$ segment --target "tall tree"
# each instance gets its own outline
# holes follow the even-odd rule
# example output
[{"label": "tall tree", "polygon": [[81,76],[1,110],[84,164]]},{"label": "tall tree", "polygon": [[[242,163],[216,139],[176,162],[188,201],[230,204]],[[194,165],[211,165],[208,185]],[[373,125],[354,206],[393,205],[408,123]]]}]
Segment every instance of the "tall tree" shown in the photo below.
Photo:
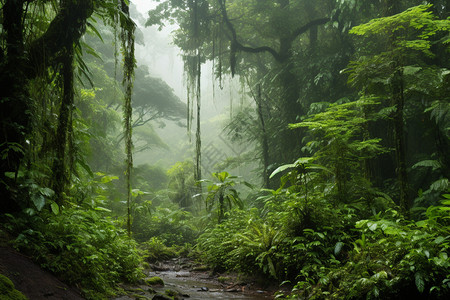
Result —
[{"label": "tall tree", "polygon": [[[429,80],[433,77],[440,77],[443,71],[427,64],[428,59],[435,55],[431,50],[432,38],[440,32],[449,30],[449,23],[445,20],[437,20],[429,10],[430,6],[421,6],[413,7],[401,13],[393,14],[398,8],[396,3],[387,1],[386,5],[389,16],[372,20],[368,23],[352,28],[351,33],[365,37],[365,41],[369,43],[370,48],[362,47],[367,55],[360,55],[359,59],[351,64],[351,70],[350,81],[375,95],[385,97],[391,100],[391,116],[394,135],[395,161],[399,192],[399,205],[406,212],[411,205],[408,193],[407,166],[405,132],[405,118],[406,90],[410,93],[416,89],[415,85],[424,80]],[[425,70],[423,74],[428,73],[431,77],[422,77],[421,70]],[[378,42],[378,47],[370,47],[374,44]]]},{"label": "tall tree", "polygon": [[[79,73],[86,72],[80,55],[81,47],[80,39],[88,27],[95,29],[89,20],[94,12],[106,22],[113,24],[118,7],[118,0],[101,1],[85,0],[65,0],[57,1],[51,5],[41,1],[3,0],[1,24],[0,74],[0,86],[7,87],[0,90],[1,131],[0,150],[1,154],[0,163],[0,193],[4,202],[1,207],[2,211],[18,209],[21,204],[25,204],[23,197],[14,197],[18,190],[15,184],[19,168],[23,163],[23,158],[28,154],[29,144],[34,142],[30,134],[33,129],[31,124],[33,108],[38,106],[38,99],[31,99],[29,91],[31,81],[38,79],[48,83],[57,84],[58,88],[62,92],[61,103],[57,104],[60,108],[56,133],[56,148],[53,172],[54,186],[59,199],[64,187],[64,180],[67,138],[71,126],[70,122],[73,105],[73,89],[74,67],[73,61],[76,56]],[[62,80],[54,81],[55,76],[59,76]],[[121,15],[121,19],[125,20],[127,16]],[[50,20],[45,16],[54,16]],[[16,178],[10,175],[16,173]],[[131,30],[128,26],[125,30]],[[40,23],[36,22],[39,17]]]},{"label": "tall tree", "polygon": [[[308,1],[291,1],[287,0],[273,1],[210,0],[202,2],[198,15],[190,15],[188,5],[184,2],[164,1],[154,10],[150,11],[147,25],[163,25],[165,20],[170,19],[179,23],[180,27],[175,36],[175,42],[189,57],[193,57],[192,50],[192,37],[196,29],[190,25],[196,17],[200,21],[202,29],[198,38],[204,59],[211,59],[216,65],[216,75],[220,81],[224,73],[250,77],[250,85],[257,85],[258,80],[262,85],[262,95],[267,95],[269,90],[276,91],[269,96],[274,100],[272,104],[266,103],[262,106],[274,108],[272,121],[278,127],[266,135],[272,140],[270,144],[276,148],[276,154],[270,164],[291,161],[300,155],[301,136],[300,131],[289,130],[286,124],[296,122],[307,110],[308,103],[302,100],[301,93],[306,83],[301,82],[297,69],[296,54],[307,48],[316,47],[321,27],[329,21],[334,4],[332,0],[315,1],[313,5]],[[269,121],[266,127],[272,127]]]}]

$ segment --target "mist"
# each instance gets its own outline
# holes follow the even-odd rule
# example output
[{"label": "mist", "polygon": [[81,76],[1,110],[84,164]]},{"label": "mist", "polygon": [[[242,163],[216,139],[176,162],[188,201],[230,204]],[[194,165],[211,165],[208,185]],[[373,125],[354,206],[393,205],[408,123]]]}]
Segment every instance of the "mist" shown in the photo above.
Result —
[{"label": "mist", "polygon": [[106,0],[0,0],[0,299],[159,299],[447,299],[450,294],[450,221],[450,0],[389,0]]},{"label": "mist", "polygon": [[[203,160],[201,165],[207,178],[210,173],[220,171],[219,164],[224,162],[230,157],[238,157],[244,153],[245,146],[232,143],[226,133],[224,128],[231,118],[234,111],[238,111],[245,107],[252,107],[252,101],[240,82],[239,77],[224,76],[220,83],[215,76],[212,62],[208,61],[202,65],[201,76],[201,121]],[[156,7],[159,2],[141,0],[132,2],[131,11],[137,10],[134,19],[137,25],[137,36],[139,41],[136,45],[136,55],[137,65],[147,66],[151,76],[158,77],[165,81],[170,86],[181,101],[187,103],[187,88],[181,49],[173,44],[173,32],[178,29],[177,25],[163,26],[160,31],[157,26],[145,26],[148,11]],[[186,128],[186,120],[179,122],[163,121],[153,124],[158,135],[167,146],[155,147],[135,154],[135,163],[157,165],[167,168],[179,161],[194,160],[195,156],[195,129],[188,132]],[[251,168],[238,166],[233,167],[233,174],[240,176],[245,174],[250,176],[254,163]]]}]

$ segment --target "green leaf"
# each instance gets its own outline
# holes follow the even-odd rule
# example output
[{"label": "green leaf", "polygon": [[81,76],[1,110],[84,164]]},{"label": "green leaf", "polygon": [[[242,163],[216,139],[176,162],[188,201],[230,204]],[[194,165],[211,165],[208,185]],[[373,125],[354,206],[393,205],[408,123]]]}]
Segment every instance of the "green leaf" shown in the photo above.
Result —
[{"label": "green leaf", "polygon": [[373,289],[373,293],[376,299],[377,297],[378,299],[380,292],[379,294],[379,289],[375,286]]},{"label": "green leaf", "polygon": [[415,283],[418,290],[421,294],[423,292],[425,287],[425,283],[422,274],[420,272],[416,272],[415,275]]},{"label": "green leaf", "polygon": [[98,211],[99,211],[110,212],[108,213],[113,212],[111,210],[103,207],[95,207],[94,209]]},{"label": "green leaf", "polygon": [[104,43],[104,41],[101,35],[95,26],[89,22],[86,23],[86,24],[88,28],[90,28],[95,35]]},{"label": "green leaf", "polygon": [[316,233],[317,235],[318,236],[322,239],[326,238],[325,237],[323,233],[319,232]]},{"label": "green leaf", "polygon": [[442,243],[445,239],[443,236],[441,236],[437,237],[434,241],[434,243],[438,244]]},{"label": "green leaf", "polygon": [[94,174],[91,169],[89,165],[82,159],[77,159],[76,162],[78,164],[92,177],[94,177]]},{"label": "green leaf", "polygon": [[377,223],[375,223],[369,222],[368,224],[369,230],[374,231],[377,229]]},{"label": "green leaf", "polygon": [[32,208],[27,208],[24,210],[25,214],[27,214],[28,216],[32,216],[36,214],[36,211]]},{"label": "green leaf", "polygon": [[413,169],[420,167],[431,167],[433,171],[441,168],[441,164],[436,160],[424,160],[417,163],[412,166]]},{"label": "green leaf", "polygon": [[334,249],[334,255],[337,256],[341,251],[343,247],[344,243],[342,242],[337,242]]},{"label": "green leaf", "polygon": [[361,228],[365,226],[369,221],[367,220],[359,220],[361,221],[357,221],[355,225],[356,228]]},{"label": "green leaf", "polygon": [[41,211],[44,206],[46,201],[44,197],[40,193],[38,194],[33,194],[31,197],[32,201],[39,212],[40,211]]},{"label": "green leaf", "polygon": [[406,66],[404,67],[403,68],[403,74],[406,75],[413,75],[420,71],[422,69],[421,67],[411,66]]},{"label": "green leaf", "polygon": [[372,276],[372,278],[378,281],[378,280],[383,279],[387,279],[388,277],[387,272],[385,271],[381,271],[379,272],[378,272]]},{"label": "green leaf", "polygon": [[49,197],[52,197],[54,195],[54,191],[52,189],[48,188],[42,188],[38,191],[40,191],[41,195]]},{"label": "green leaf", "polygon": [[269,271],[271,275],[275,278],[277,278],[275,267],[271,258],[269,257],[271,256],[267,256],[267,260],[269,267]]},{"label": "green leaf", "polygon": [[275,175],[288,169],[293,168],[296,166],[295,163],[293,164],[289,164],[283,165],[279,167],[273,171],[269,178],[273,178]]},{"label": "green leaf", "polygon": [[51,202],[51,206],[50,204],[52,212],[56,215],[58,215],[60,211],[59,205],[57,203],[53,202],[52,204]]},{"label": "green leaf", "polygon": [[15,172],[5,172],[4,174],[7,178],[14,179],[15,177]]},{"label": "green leaf", "polygon": [[116,176],[112,176],[106,175],[107,176],[103,176],[101,179],[101,183],[108,183],[112,181],[112,180],[116,180],[120,179]]},{"label": "green leaf", "polygon": [[434,191],[444,191],[448,189],[449,185],[449,181],[447,178],[443,178],[436,181],[431,184],[430,189]]}]

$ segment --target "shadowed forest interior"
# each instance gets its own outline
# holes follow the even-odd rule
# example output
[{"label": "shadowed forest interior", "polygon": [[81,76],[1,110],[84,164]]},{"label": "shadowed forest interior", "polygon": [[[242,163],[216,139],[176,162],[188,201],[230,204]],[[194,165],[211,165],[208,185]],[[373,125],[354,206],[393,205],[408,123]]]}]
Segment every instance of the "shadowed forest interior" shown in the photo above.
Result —
[{"label": "shadowed forest interior", "polygon": [[[228,289],[239,285],[239,296],[258,292],[273,299],[449,299],[450,289],[450,0],[152,0],[0,0],[0,247],[17,250],[88,299],[183,299],[183,291],[147,291],[139,296],[125,287],[160,284],[152,272],[167,261],[188,261],[191,269],[202,269]],[[32,299],[0,263],[0,299]],[[203,299],[212,299],[208,290]]]}]

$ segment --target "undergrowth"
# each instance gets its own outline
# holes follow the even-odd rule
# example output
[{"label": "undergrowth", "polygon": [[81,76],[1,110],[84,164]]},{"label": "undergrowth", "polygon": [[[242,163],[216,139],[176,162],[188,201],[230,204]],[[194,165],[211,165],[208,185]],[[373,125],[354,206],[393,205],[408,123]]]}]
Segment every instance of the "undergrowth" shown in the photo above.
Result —
[{"label": "undergrowth", "polygon": [[30,255],[44,268],[50,271],[63,280],[80,288],[87,299],[103,298],[109,295],[113,295],[115,291],[115,285],[119,282],[135,282],[144,276],[140,267],[142,260],[136,242],[127,236],[124,231],[118,228],[110,218],[100,211],[86,210],[76,206],[63,208],[57,216],[50,212],[42,212],[38,215],[26,216],[17,216],[7,215],[9,221],[8,226],[11,231],[19,231],[23,229],[12,244],[21,251]]}]

